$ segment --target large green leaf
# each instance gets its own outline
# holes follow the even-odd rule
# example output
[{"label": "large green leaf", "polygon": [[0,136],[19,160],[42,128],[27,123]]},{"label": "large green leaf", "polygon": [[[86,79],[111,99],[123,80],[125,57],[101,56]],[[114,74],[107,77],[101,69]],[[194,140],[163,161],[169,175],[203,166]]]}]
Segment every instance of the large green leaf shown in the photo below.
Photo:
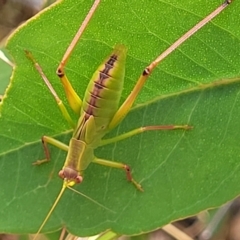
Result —
[{"label": "large green leaf", "polygon": [[[139,234],[162,226],[171,221],[194,214],[204,209],[221,205],[239,194],[239,148],[240,136],[238,132],[238,125],[240,116],[239,79],[240,54],[239,1],[235,1],[223,13],[196,34],[162,63],[151,76],[137,100],[134,108],[119,126],[108,135],[114,136],[140,126],[162,124],[189,124],[195,128],[190,131],[176,131],[148,132],[105,147],[98,148],[95,154],[99,157],[128,163],[132,167],[134,178],[141,182],[145,192],[141,193],[128,183],[122,171],[91,164],[85,172],[84,182],[76,188],[116,212],[113,213],[68,190],[64,195],[43,230],[44,232],[56,230],[65,225],[70,232],[80,236],[92,235],[109,228],[120,234]],[[25,233],[36,232],[57,196],[62,183],[57,174],[63,163],[66,153],[50,146],[52,159],[50,163],[36,167],[30,164],[36,160],[44,157],[40,140],[42,135],[52,136],[67,143],[71,136],[70,129],[64,120],[51,95],[31,63],[24,55],[24,49],[30,50],[41,65],[56,90],[66,103],[61,83],[54,73],[63,54],[91,5],[90,1],[65,0],[28,22],[18,30],[8,43],[8,47],[17,64],[11,84],[1,106],[0,131],[0,181],[1,185],[0,198],[0,232]],[[141,0],[116,1],[104,0],[100,5],[66,67],[66,73],[81,97],[94,71],[116,43],[125,44],[129,49],[127,62],[125,83],[121,101],[128,95],[145,66],[186,31],[219,5],[219,1],[147,1]]]}]

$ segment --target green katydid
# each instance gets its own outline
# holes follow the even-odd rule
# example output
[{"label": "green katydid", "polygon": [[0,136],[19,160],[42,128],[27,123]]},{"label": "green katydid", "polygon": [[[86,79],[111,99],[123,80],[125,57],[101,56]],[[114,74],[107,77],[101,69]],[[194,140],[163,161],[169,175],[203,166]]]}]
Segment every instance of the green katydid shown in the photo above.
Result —
[{"label": "green katydid", "polygon": [[55,208],[66,188],[71,188],[74,192],[73,185],[83,182],[83,172],[91,162],[110,167],[122,169],[126,171],[127,178],[138,190],[143,191],[142,187],[132,176],[129,166],[125,164],[108,160],[98,158],[94,155],[94,151],[97,147],[123,140],[146,131],[182,129],[187,130],[192,126],[184,125],[144,126],[110,139],[102,139],[104,135],[114,128],[123,120],[130,110],[135,100],[147,79],[157,65],[167,56],[197,31],[216,16],[232,2],[227,0],[215,10],[186,33],[171,46],[160,55],[149,65],[144,69],[131,93],[120,107],[118,106],[122,90],[125,70],[125,61],[127,53],[126,47],[122,45],[116,45],[112,53],[106,59],[93,75],[86,90],[83,100],[78,96],[65,74],[64,68],[71,54],[100,2],[100,0],[95,0],[90,10],[65,53],[57,69],[57,74],[63,85],[69,104],[73,111],[79,115],[79,119],[77,124],[74,123],[64,105],[53,88],[40,66],[29,51],[25,52],[43,79],[48,88],[55,99],[64,117],[73,129],[73,135],[68,146],[48,136],[43,136],[42,139],[46,159],[35,161],[34,166],[39,164],[50,161],[50,154],[46,144],[51,144],[63,150],[68,152],[63,168],[60,170],[59,175],[63,180],[63,186],[55,201],[43,222],[38,230],[37,235],[41,231]]}]

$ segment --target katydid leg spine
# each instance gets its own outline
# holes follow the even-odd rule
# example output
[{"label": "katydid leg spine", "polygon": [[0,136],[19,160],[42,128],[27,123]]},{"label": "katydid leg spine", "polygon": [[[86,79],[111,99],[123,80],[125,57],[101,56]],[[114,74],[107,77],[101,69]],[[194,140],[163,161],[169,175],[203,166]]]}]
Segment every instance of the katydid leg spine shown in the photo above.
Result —
[{"label": "katydid leg spine", "polygon": [[[63,167],[59,174],[63,179],[63,187],[54,203],[52,207],[38,231],[40,232],[56,206],[66,188],[70,188],[83,180],[82,173],[88,166],[92,162],[111,167],[124,169],[127,175],[127,179],[133,183],[138,190],[142,191],[142,186],[133,179],[128,165],[95,157],[93,152],[96,147],[119,141],[124,139],[146,131],[159,130],[186,129],[192,128],[187,125],[148,126],[142,127],[108,140],[102,140],[102,137],[113,128],[117,126],[129,112],[135,100],[146,81],[148,77],[159,63],[187,39],[222,11],[231,1],[226,1],[219,7],[191,29],[159,56],[148,66],[144,70],[132,91],[122,105],[118,108],[119,101],[123,86],[124,73],[125,69],[124,67],[127,49],[122,45],[117,45],[111,54],[94,74],[88,85],[83,101],[79,97],[71,85],[64,71],[64,68],[69,57],[97,7],[101,0],[95,0],[94,4],[64,55],[57,70],[57,73],[63,85],[70,107],[80,115],[77,125],[74,124],[64,105],[40,67],[33,57],[30,52],[26,53],[43,79],[45,83],[54,97],[64,117],[74,130],[72,139],[70,141],[69,147],[66,147],[54,139],[46,136],[42,138],[46,156],[46,160],[36,162],[35,164],[39,164],[50,160],[50,155],[46,145],[49,143],[69,152]],[[112,102],[108,103],[110,98]]]}]

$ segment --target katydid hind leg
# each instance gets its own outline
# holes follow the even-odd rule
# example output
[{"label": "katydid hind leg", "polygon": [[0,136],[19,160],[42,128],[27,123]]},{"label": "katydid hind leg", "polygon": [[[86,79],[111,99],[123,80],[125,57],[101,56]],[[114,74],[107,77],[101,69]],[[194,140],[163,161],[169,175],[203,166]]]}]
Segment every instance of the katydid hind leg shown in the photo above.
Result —
[{"label": "katydid hind leg", "polygon": [[65,93],[67,97],[69,104],[74,111],[78,114],[80,113],[80,109],[82,105],[82,101],[72,86],[67,77],[64,70],[67,62],[70,56],[78,42],[82,35],[89,22],[97,8],[100,2],[100,0],[95,0],[91,8],[85,18],[74,37],[72,41],[65,52],[63,57],[58,67],[56,72],[62,83],[64,87]]},{"label": "katydid hind leg", "polygon": [[152,126],[145,126],[134,129],[130,131],[117,136],[109,139],[102,139],[100,143],[100,146],[102,146],[117,142],[131,137],[141,133],[149,131],[166,130],[172,130],[179,129],[188,130],[193,128],[192,126],[186,125],[154,125]]},{"label": "katydid hind leg", "polygon": [[109,125],[109,129],[113,129],[115,127],[123,120],[130,110],[136,98],[140,92],[146,81],[155,68],[159,65],[162,60],[164,59],[195,33],[209,22],[225,9],[232,1],[230,0],[225,0],[222,4],[202,20],[199,22],[188,31],[181,37],[162,53],[151,63],[146,67],[140,76],[136,84],[131,92],[127,98],[124,102],[120,107],[112,119]]},{"label": "katydid hind leg", "polygon": [[39,165],[43,163],[49,162],[50,160],[50,152],[47,146],[47,144],[50,144],[55,146],[65,151],[68,151],[69,147],[63,143],[53,138],[47,136],[43,136],[41,140],[42,140],[42,142],[44,150],[45,156],[47,158],[40,160],[38,160],[33,163],[33,165]]},{"label": "katydid hind leg", "polygon": [[141,185],[136,181],[134,179],[132,176],[130,167],[127,165],[123,163],[113,161],[104,159],[102,159],[95,157],[95,160],[94,158],[93,163],[95,163],[106,166],[114,168],[122,169],[126,172],[127,180],[131,182],[138,190],[143,191],[143,189]]}]

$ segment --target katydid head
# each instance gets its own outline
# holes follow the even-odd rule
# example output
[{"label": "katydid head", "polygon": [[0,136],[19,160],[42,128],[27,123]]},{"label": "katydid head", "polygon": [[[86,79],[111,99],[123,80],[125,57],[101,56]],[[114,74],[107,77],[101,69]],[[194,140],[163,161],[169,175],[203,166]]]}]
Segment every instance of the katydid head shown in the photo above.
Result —
[{"label": "katydid head", "polygon": [[58,174],[60,178],[62,178],[65,182],[67,186],[71,186],[70,187],[80,183],[83,181],[83,178],[80,174],[79,176],[79,172],[72,168],[68,167],[64,167],[63,169],[59,171],[59,174]]}]

